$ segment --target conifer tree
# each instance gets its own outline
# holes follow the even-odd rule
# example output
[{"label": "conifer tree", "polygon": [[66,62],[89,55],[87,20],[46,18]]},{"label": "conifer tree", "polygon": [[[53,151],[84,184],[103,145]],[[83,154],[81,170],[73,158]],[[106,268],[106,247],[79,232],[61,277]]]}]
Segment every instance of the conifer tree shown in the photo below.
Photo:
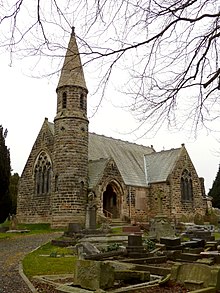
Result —
[{"label": "conifer tree", "polygon": [[212,187],[209,192],[208,195],[213,198],[212,203],[213,207],[218,208],[220,208],[220,165],[219,163],[219,168],[215,179],[213,183]]},{"label": "conifer tree", "polygon": [[14,173],[10,178],[9,192],[10,192],[11,207],[10,214],[16,214],[17,201],[18,187],[19,175],[18,173]]},{"label": "conifer tree", "polygon": [[11,206],[11,202],[9,193],[10,175],[11,171],[10,162],[10,152],[6,145],[5,146],[5,141],[7,134],[7,129],[4,131],[2,126],[0,124],[0,223],[4,222],[7,217],[8,217]]}]

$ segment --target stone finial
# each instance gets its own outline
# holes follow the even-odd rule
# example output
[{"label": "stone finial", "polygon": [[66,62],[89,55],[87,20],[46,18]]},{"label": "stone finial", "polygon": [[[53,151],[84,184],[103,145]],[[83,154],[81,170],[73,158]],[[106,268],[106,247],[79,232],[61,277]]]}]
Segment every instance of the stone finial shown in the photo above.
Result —
[{"label": "stone finial", "polygon": [[185,144],[183,143],[180,145],[183,147],[185,147]]}]

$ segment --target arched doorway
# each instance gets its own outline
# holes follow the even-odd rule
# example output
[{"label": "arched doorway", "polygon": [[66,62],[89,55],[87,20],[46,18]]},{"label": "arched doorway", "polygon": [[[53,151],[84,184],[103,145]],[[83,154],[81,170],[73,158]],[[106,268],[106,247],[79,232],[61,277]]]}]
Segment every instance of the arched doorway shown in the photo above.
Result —
[{"label": "arched doorway", "polygon": [[112,218],[119,218],[120,216],[120,196],[116,193],[111,184],[108,184],[103,194],[103,212],[105,216],[109,217],[109,213],[113,214],[112,215]]}]

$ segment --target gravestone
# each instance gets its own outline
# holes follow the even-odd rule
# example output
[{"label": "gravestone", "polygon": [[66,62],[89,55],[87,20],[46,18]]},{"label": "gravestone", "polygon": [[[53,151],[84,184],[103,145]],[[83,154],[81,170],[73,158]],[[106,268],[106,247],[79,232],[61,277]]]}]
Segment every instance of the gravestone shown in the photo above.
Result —
[{"label": "gravestone", "polygon": [[142,236],[140,235],[128,235],[128,246],[126,247],[128,254],[129,257],[142,257],[144,253],[145,255],[146,253],[145,248],[144,248],[142,240]]},{"label": "gravestone", "polygon": [[82,242],[84,243],[79,243],[76,245],[76,249],[79,259],[84,259],[85,256],[90,255],[95,255],[100,253],[99,249],[97,249],[97,247],[91,243],[87,242]]},{"label": "gravestone", "polygon": [[95,230],[96,228],[96,211],[97,209],[95,201],[95,197],[93,192],[90,192],[88,195],[88,203],[86,209],[86,223],[85,228],[89,230]]},{"label": "gravestone", "polygon": [[[185,287],[191,291],[192,290],[197,290],[210,287],[214,287],[216,291],[212,291],[214,292],[218,291],[220,288],[220,268],[218,267],[212,267],[208,265],[197,263],[191,263],[183,264],[177,263],[171,267],[171,279],[172,281],[184,283]],[[213,292],[211,291],[206,291],[209,292]]]},{"label": "gravestone", "polygon": [[69,223],[68,226],[68,233],[79,233],[82,229],[80,224],[78,223]]},{"label": "gravestone", "polygon": [[17,230],[17,227],[18,223],[16,215],[12,214],[12,216],[10,218],[11,221],[10,226],[10,230]]},{"label": "gravestone", "polygon": [[182,250],[181,239],[180,237],[161,237],[160,239],[160,243],[163,244],[165,244],[167,250]]},{"label": "gravestone", "polygon": [[114,285],[114,269],[110,264],[101,262],[101,261],[82,260],[78,260],[76,263],[75,267],[74,284],[79,286],[85,289],[94,290],[102,289],[104,290],[110,288]]},{"label": "gravestone", "polygon": [[158,240],[159,241],[161,237],[175,237],[175,232],[174,227],[172,227],[171,223],[167,216],[163,214],[161,192],[158,192],[157,196],[158,206],[158,210],[159,212],[152,221],[151,220],[150,227],[149,236]]}]

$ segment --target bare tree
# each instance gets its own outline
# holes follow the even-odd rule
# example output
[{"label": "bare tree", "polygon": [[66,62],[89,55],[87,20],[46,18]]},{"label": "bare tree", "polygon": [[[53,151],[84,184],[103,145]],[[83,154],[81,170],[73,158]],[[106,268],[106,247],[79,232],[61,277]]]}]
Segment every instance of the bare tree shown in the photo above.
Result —
[{"label": "bare tree", "polygon": [[220,0],[106,0],[76,0],[63,0],[61,5],[57,0],[43,1],[34,1],[16,0],[12,5],[10,0],[0,4],[0,28],[4,33],[0,40],[1,48],[6,48],[10,53],[11,58],[21,56],[53,57],[61,57],[64,50],[65,38],[74,24],[77,28],[76,32],[79,36],[80,50],[84,64],[93,68],[99,81],[96,88],[102,100],[109,83],[116,81],[114,75],[120,72],[120,86],[121,96],[125,100],[122,104],[132,110],[141,123],[148,122],[149,129],[158,128],[166,121],[168,125],[180,127],[186,125],[197,131],[200,126],[211,127],[212,120],[218,120],[220,113],[219,109],[220,71],[219,59],[220,13]]}]

